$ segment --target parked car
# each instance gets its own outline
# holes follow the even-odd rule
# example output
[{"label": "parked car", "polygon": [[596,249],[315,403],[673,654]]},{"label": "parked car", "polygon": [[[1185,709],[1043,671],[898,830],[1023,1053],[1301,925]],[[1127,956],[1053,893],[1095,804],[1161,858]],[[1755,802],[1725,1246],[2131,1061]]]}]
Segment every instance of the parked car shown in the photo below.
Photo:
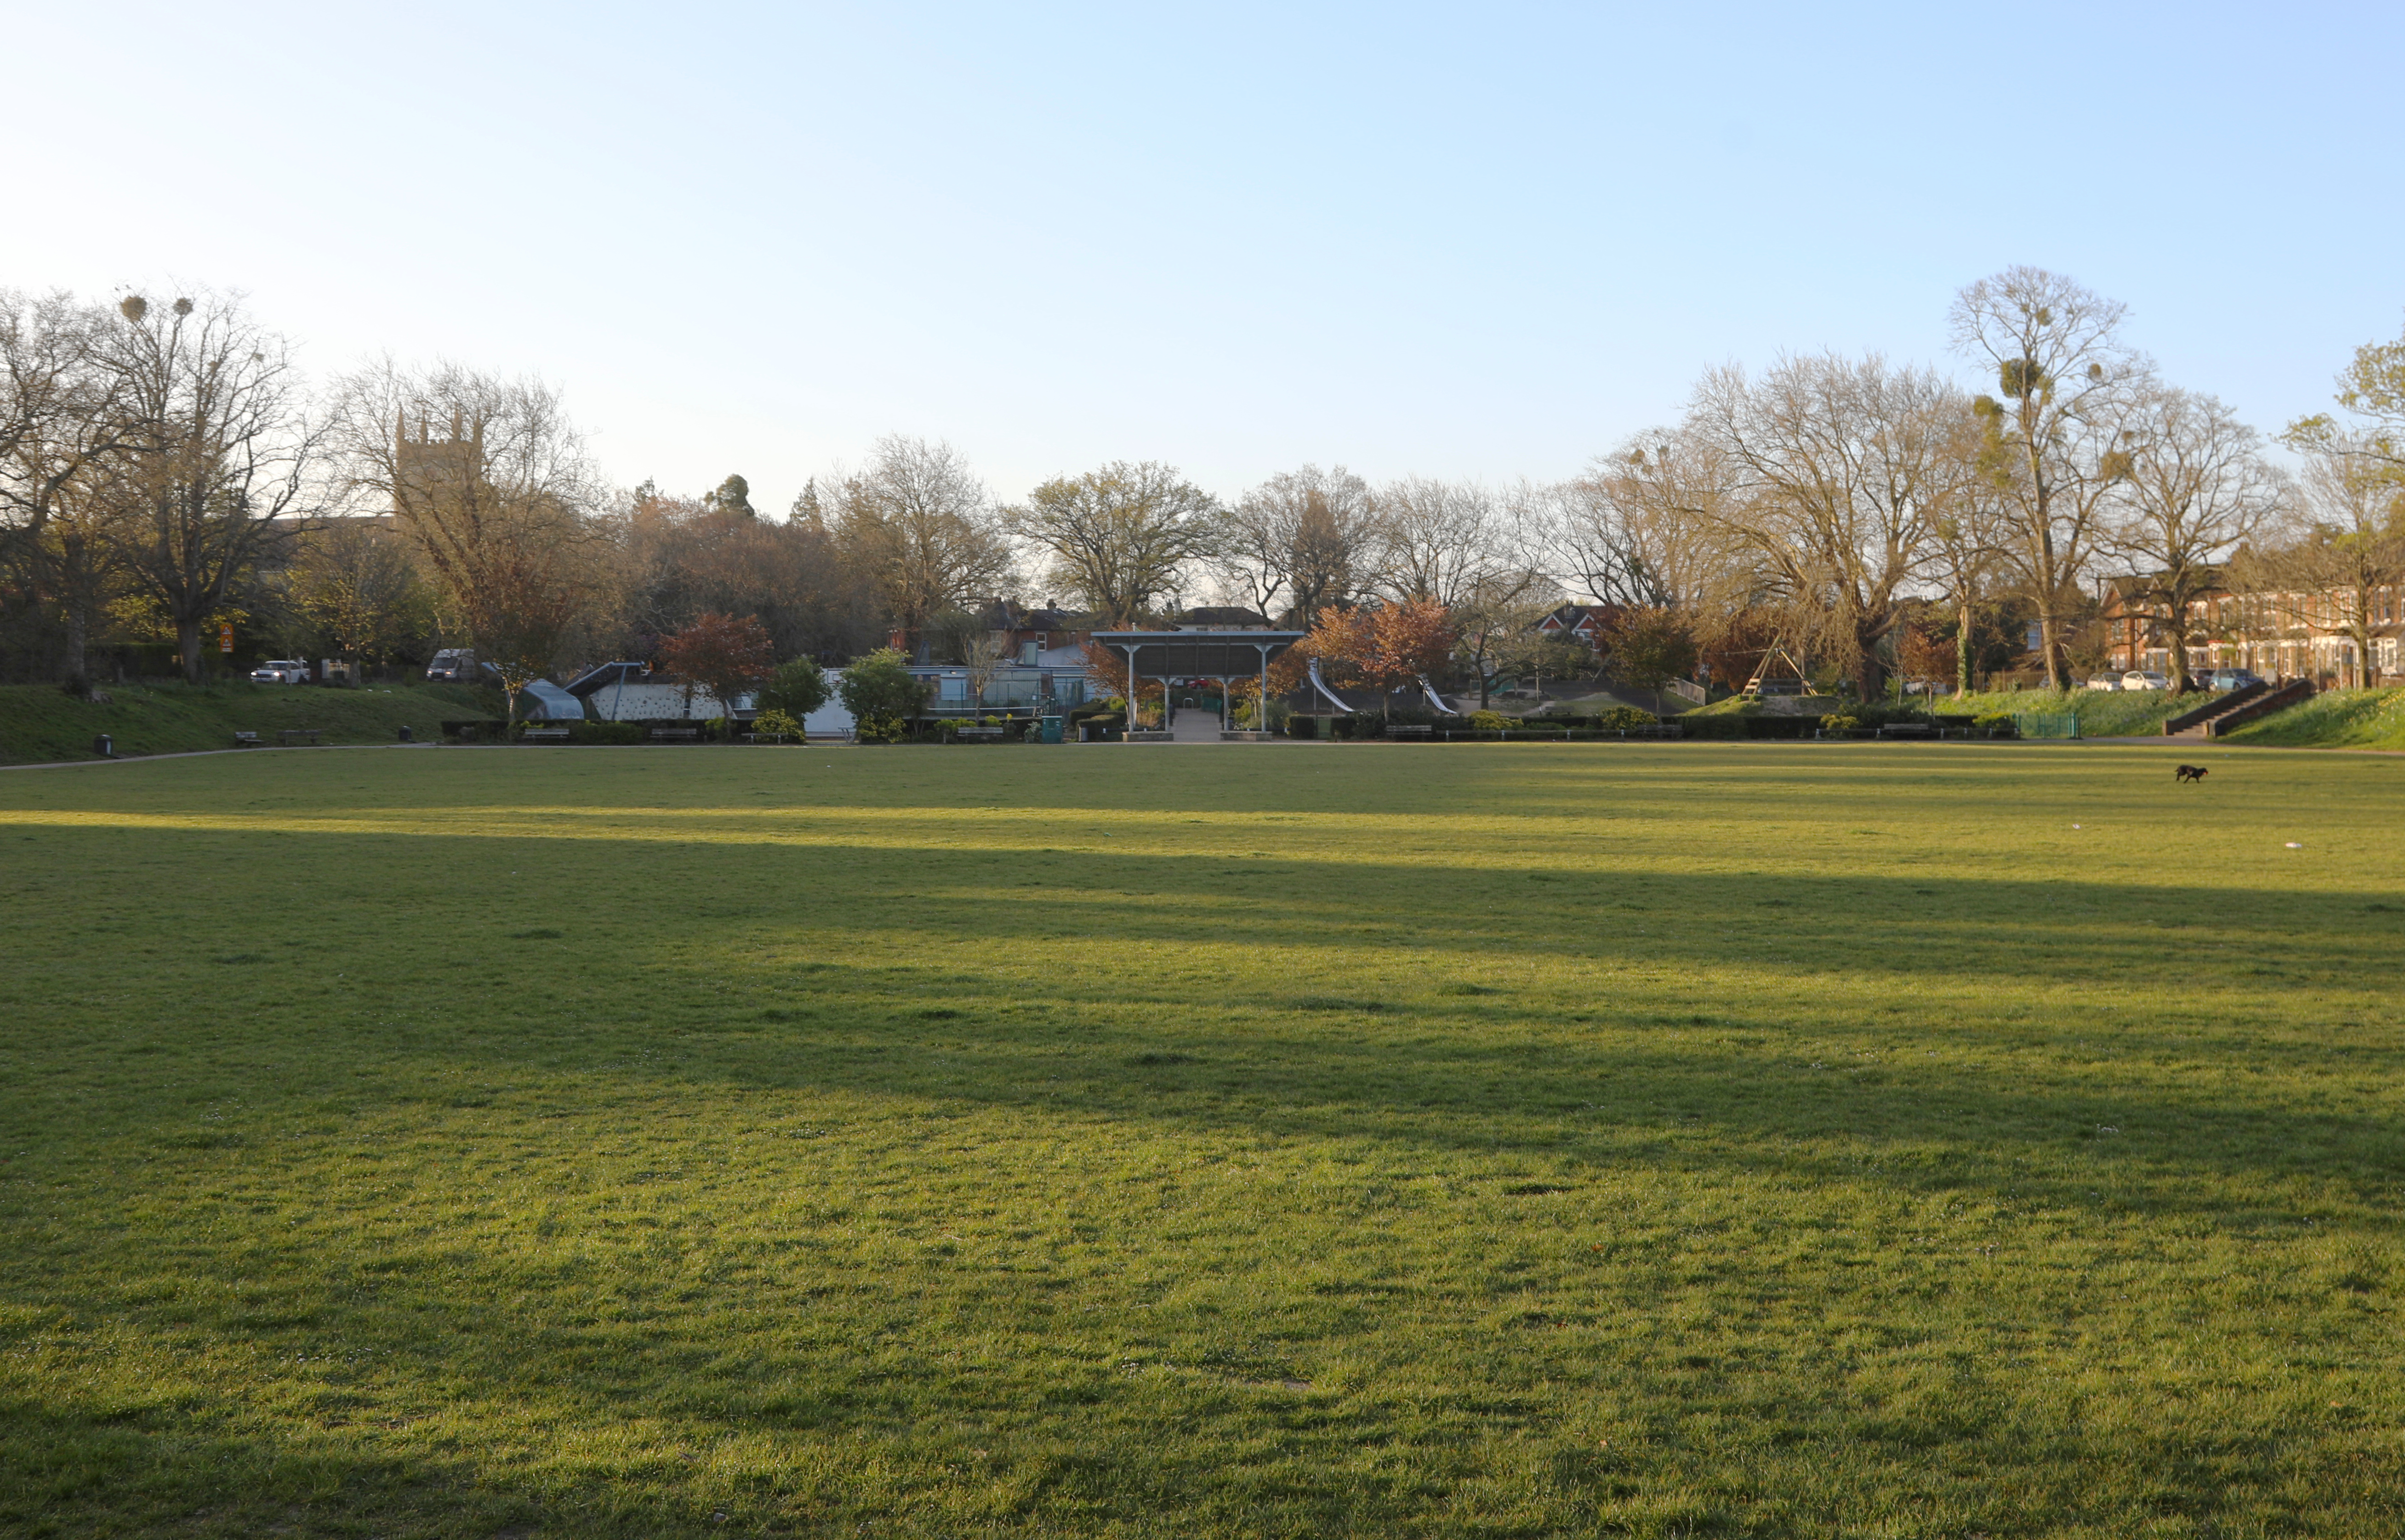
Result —
[{"label": "parked car", "polygon": [[425,676],[429,681],[464,682],[472,679],[477,672],[473,651],[462,649],[439,650],[430,662]]},{"label": "parked car", "polygon": [[2103,692],[2117,692],[2123,688],[2120,676],[2106,674],[2089,678],[2083,683],[2086,689]]},{"label": "parked car", "polygon": [[2166,676],[2152,670],[2132,669],[2125,672],[2121,677],[2121,688],[2126,691],[2163,691],[2170,689],[2170,681]]},{"label": "parked car", "polygon": [[2251,670],[2241,668],[2216,668],[2201,679],[2212,690],[2223,692],[2239,690],[2267,682]]},{"label": "parked car", "polygon": [[295,684],[306,681],[308,675],[308,665],[302,660],[269,660],[250,672],[249,679],[256,682]]}]

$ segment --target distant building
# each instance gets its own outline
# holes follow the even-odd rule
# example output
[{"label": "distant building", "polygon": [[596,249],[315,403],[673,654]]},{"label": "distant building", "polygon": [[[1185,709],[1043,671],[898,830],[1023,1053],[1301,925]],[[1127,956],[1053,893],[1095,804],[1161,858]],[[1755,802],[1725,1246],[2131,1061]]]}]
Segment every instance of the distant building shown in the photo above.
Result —
[{"label": "distant building", "polygon": [[[706,688],[654,677],[646,664],[620,660],[597,665],[565,685],[567,693],[583,703],[585,714],[596,721],[643,721],[716,719],[728,713]],[[737,697],[738,713],[748,705],[749,695]]]},{"label": "distant building", "polygon": [[1538,623],[1537,630],[1548,636],[1582,642],[1600,658],[1606,651],[1604,638],[1611,623],[1620,613],[1618,607],[1567,603],[1557,607]]},{"label": "distant building", "polygon": [[[2328,593],[2235,593],[2217,586],[2189,604],[2187,666],[2192,675],[2224,667],[2245,668],[2271,679],[2309,678],[2327,688],[2355,687],[2397,675],[2405,665],[2405,594],[2395,588],[2376,590],[2365,596],[2373,655],[2361,658],[2346,625],[2352,595]],[[2153,581],[2136,576],[2107,580],[2101,609],[2111,671],[2145,669],[2170,675],[2173,645],[2169,615],[2146,596]]]},{"label": "distant building", "polygon": [[464,433],[461,418],[455,413],[448,438],[437,438],[422,415],[414,437],[404,410],[397,416],[395,436],[393,511],[406,518],[411,501],[427,502],[443,493],[455,493],[483,485],[482,424]]}]

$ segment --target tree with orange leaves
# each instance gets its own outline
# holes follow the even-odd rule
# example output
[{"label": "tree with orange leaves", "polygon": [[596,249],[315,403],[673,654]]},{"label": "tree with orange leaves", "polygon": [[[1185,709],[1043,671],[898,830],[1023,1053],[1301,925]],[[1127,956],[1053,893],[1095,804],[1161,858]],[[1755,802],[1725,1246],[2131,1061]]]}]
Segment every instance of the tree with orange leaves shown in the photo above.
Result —
[{"label": "tree with orange leaves", "polygon": [[1362,672],[1371,682],[1387,690],[1405,686],[1445,666],[1454,644],[1456,632],[1446,607],[1432,600],[1417,599],[1382,607],[1371,614],[1369,650]]},{"label": "tree with orange leaves", "polygon": [[1446,608],[1435,601],[1416,599],[1372,609],[1322,609],[1308,636],[1273,666],[1273,688],[1290,688],[1301,679],[1310,661],[1318,659],[1327,682],[1339,687],[1394,690],[1444,667],[1456,637]]},{"label": "tree with orange leaves", "polygon": [[775,665],[773,642],[757,617],[706,612],[661,644],[660,662],[669,674],[707,691],[724,708],[728,741],[733,742],[733,703],[738,695],[768,679]]}]

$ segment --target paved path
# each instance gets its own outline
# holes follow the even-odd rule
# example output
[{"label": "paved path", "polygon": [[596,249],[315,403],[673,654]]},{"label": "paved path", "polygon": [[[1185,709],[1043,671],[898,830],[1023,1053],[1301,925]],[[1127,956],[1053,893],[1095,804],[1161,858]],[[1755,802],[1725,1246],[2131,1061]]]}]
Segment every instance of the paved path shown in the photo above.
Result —
[{"label": "paved path", "polygon": [[1174,741],[1180,743],[1218,743],[1220,729],[1218,713],[1212,710],[1197,707],[1177,711],[1173,723]]}]

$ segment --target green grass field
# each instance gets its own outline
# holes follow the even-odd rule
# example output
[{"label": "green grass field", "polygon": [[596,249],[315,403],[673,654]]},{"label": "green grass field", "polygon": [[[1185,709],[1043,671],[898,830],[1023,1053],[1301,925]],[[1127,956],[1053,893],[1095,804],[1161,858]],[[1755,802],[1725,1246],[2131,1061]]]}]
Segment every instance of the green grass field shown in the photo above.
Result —
[{"label": "green grass field", "polygon": [[2230,741],[2253,744],[2361,748],[2394,751],[2405,749],[2405,688],[2390,687],[2328,692],[2238,730]]},{"label": "green grass field", "polygon": [[234,731],[256,732],[271,744],[283,728],[315,728],[331,744],[392,744],[401,724],[411,724],[421,742],[434,740],[442,721],[500,716],[504,707],[499,692],[465,686],[415,684],[353,689],[255,684],[244,679],[190,686],[176,681],[151,680],[102,686],[107,703],[78,700],[49,685],[0,685],[0,763],[94,760],[93,739],[109,734],[118,757],[228,749]]},{"label": "green grass field", "polygon": [[1864,744],[806,749],[393,749],[274,753],[1,773],[0,1531],[12,1535],[1116,1535],[2370,1536],[2405,1532],[2405,1382],[2400,1363],[2405,761],[2256,749]]}]

